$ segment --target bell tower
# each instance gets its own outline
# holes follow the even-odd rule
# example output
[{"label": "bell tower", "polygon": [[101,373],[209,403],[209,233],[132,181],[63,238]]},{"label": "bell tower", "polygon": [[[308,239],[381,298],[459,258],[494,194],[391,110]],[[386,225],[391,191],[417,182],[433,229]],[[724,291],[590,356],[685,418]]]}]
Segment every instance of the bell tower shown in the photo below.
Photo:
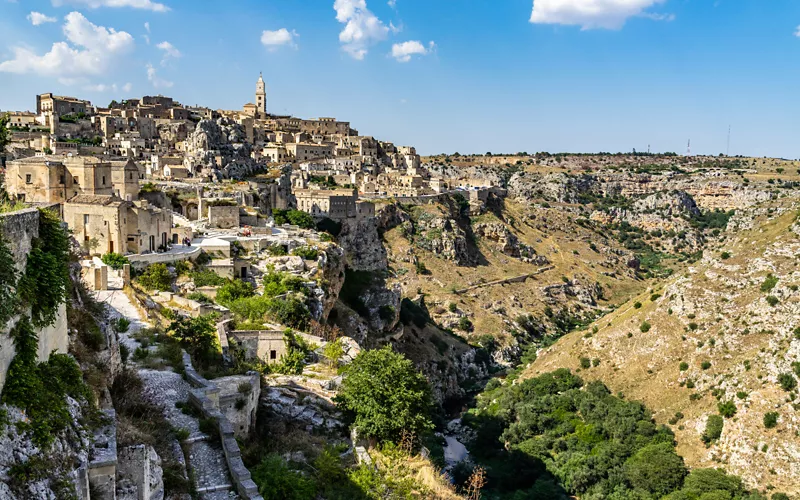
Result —
[{"label": "bell tower", "polygon": [[267,113],[266,100],[266,96],[265,83],[262,74],[260,73],[256,88],[255,100],[256,108],[256,118],[266,118]]}]

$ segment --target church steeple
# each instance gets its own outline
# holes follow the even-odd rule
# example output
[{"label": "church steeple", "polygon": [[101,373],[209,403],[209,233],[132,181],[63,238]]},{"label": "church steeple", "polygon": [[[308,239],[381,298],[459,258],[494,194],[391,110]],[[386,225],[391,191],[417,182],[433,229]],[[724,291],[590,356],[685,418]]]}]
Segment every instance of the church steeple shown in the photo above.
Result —
[{"label": "church steeple", "polygon": [[260,73],[256,88],[255,100],[257,117],[265,118],[267,113],[266,100],[266,91],[262,73]]}]

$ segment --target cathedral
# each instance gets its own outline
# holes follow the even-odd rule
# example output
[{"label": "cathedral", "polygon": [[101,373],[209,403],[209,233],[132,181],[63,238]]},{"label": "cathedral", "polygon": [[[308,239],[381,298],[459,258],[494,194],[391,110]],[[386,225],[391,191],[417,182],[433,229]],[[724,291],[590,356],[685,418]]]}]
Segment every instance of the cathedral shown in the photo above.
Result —
[{"label": "cathedral", "polygon": [[246,114],[252,116],[257,119],[267,119],[267,113],[266,92],[265,83],[263,79],[263,76],[260,72],[256,87],[255,100],[255,104],[251,103],[245,104],[243,109]]}]

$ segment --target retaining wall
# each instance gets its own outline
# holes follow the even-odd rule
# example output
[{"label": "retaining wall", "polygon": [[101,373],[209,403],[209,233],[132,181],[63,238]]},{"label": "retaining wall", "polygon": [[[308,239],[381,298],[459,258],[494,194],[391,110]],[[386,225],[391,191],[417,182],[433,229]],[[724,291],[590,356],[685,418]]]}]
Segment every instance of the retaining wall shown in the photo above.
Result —
[{"label": "retaining wall", "polygon": [[189,399],[190,403],[200,411],[204,418],[212,418],[216,421],[220,439],[231,479],[238,494],[245,500],[263,500],[262,496],[258,493],[258,489],[249,472],[242,461],[240,449],[236,440],[233,425],[230,421],[220,410],[220,389],[213,383],[200,376],[193,367],[190,356],[184,350],[183,359],[186,379],[195,389],[190,392]]}]

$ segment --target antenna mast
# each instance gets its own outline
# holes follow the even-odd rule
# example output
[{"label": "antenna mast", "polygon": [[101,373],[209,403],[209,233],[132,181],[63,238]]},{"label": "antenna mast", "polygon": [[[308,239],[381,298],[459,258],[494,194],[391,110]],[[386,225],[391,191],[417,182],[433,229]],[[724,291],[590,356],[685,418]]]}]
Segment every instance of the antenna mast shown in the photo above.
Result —
[{"label": "antenna mast", "polygon": [[729,156],[730,144],[731,129],[731,125],[729,125],[727,140],[726,156]]},{"label": "antenna mast", "polygon": [[687,148],[687,156],[691,156],[691,141],[689,138]]}]

